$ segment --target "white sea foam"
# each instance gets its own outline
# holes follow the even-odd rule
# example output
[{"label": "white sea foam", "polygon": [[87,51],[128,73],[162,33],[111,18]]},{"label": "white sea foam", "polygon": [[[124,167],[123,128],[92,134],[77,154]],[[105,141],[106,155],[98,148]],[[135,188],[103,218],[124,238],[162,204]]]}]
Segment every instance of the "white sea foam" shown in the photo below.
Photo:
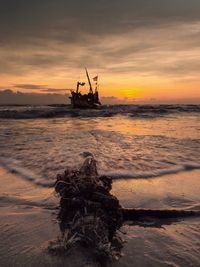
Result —
[{"label": "white sea foam", "polygon": [[200,165],[192,163],[185,163],[184,165],[180,166],[175,166],[172,168],[160,170],[155,170],[151,172],[141,172],[135,173],[132,171],[123,171],[119,170],[114,172],[112,171],[105,173],[100,173],[103,175],[107,175],[113,178],[114,179],[144,179],[151,178],[160,177],[165,175],[176,174],[180,172],[187,171],[191,171],[196,169],[200,169]]},{"label": "white sea foam", "polygon": [[81,110],[77,109],[75,110],[70,108],[70,106],[42,106],[34,107],[30,106],[14,107],[0,107],[0,118],[13,119],[26,119],[45,118],[64,117],[68,116],[73,117],[111,117],[117,115],[124,115],[133,118],[137,117],[142,118],[153,118],[173,114],[189,112],[193,112],[200,113],[200,105],[117,105],[113,106],[102,106],[102,108],[97,110]]},{"label": "white sea foam", "polygon": [[30,170],[29,170],[26,168],[21,167],[17,161],[16,160],[6,159],[0,158],[0,165],[10,172],[15,174],[37,185],[45,187],[51,187],[54,185],[54,181],[50,180],[48,181],[44,179]]},{"label": "white sea foam", "polygon": [[[119,170],[113,171],[109,171],[105,173],[100,170],[99,173],[101,175],[105,175],[109,176],[114,179],[143,179],[160,177],[165,175],[176,174],[180,172],[187,171],[191,171],[196,169],[200,169],[200,165],[191,163],[187,163],[181,166],[176,166],[172,168],[169,169],[159,170],[152,172],[143,172],[133,173],[135,172],[130,170],[128,171],[123,171]],[[16,160],[6,159],[0,158],[0,166],[1,166],[8,170],[8,171],[17,175],[24,179],[25,179],[37,185],[44,187],[53,187],[55,180],[51,179],[47,180],[43,177],[34,173],[34,172],[26,168],[20,166],[20,162]]]},{"label": "white sea foam", "polygon": [[[114,178],[151,178],[200,168],[200,122],[198,113],[188,112],[182,116],[171,114],[154,120],[150,119],[141,119],[139,113],[152,115],[152,109],[154,115],[161,114],[163,110],[189,110],[195,111],[199,106],[156,106],[113,106],[115,107],[92,111],[70,110],[63,112],[69,112],[70,116],[65,117],[27,120],[14,120],[0,119],[0,156],[4,165],[8,169],[16,173],[37,184],[48,186],[52,184],[57,174],[62,172],[69,167],[77,167],[81,165],[85,156],[93,154],[97,161],[98,169],[101,174],[109,175]],[[31,107],[29,114],[32,114],[33,109],[39,112],[48,111],[53,112],[64,109],[64,107]],[[93,114],[89,118],[85,116],[89,113]],[[136,116],[135,119],[130,118],[130,114]],[[121,116],[109,116],[117,113]],[[19,112],[25,112],[22,107]],[[100,118],[98,114],[104,114]]]}]

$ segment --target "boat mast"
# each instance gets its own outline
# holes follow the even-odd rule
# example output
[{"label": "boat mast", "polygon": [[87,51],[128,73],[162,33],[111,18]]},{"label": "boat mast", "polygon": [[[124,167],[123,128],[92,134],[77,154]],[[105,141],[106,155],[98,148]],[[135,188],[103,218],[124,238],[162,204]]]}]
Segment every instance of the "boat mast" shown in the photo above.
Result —
[{"label": "boat mast", "polygon": [[[95,83],[95,93],[98,93],[99,84],[98,84],[98,78],[97,79]],[[98,77],[98,76],[97,76]]]},{"label": "boat mast", "polygon": [[88,81],[90,88],[89,92],[93,94],[92,84],[91,83],[87,69],[88,68],[85,68],[87,77],[88,79]]}]

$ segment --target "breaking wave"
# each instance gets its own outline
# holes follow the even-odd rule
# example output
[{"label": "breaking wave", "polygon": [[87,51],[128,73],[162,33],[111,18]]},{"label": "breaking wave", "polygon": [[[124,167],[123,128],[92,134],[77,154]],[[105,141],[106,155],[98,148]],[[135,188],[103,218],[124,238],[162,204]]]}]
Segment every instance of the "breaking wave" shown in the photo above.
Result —
[{"label": "breaking wave", "polygon": [[89,110],[71,109],[70,106],[40,106],[36,107],[30,106],[18,107],[20,106],[12,107],[0,107],[0,118],[7,119],[30,119],[43,118],[66,117],[111,117],[117,115],[123,115],[131,117],[150,118],[158,117],[167,115],[175,113],[180,113],[191,112],[200,113],[200,105],[116,105],[112,106],[104,106],[100,109],[94,110]]},{"label": "breaking wave", "polygon": [[0,158],[0,166],[4,167],[6,170],[17,175],[37,185],[44,187],[53,187],[55,182],[55,181],[50,180],[46,180],[41,177],[30,170],[26,168],[19,166],[17,161],[8,159],[4,159]]},{"label": "breaking wave", "polygon": [[160,170],[147,172],[143,173],[142,172],[135,174],[134,173],[134,172],[127,171],[123,171],[113,172],[102,173],[102,175],[107,175],[113,178],[114,179],[141,179],[154,178],[172,174],[176,174],[180,172],[196,170],[196,169],[200,169],[200,165],[199,164],[187,163],[180,166],[176,166],[172,168]]},{"label": "breaking wave", "polygon": [[[200,169],[200,165],[192,163],[187,163],[180,166],[176,166],[172,168],[161,170],[145,172],[141,172],[133,173],[135,172],[130,170],[128,171],[123,171],[117,170],[114,172],[112,171],[104,173],[99,170],[99,174],[101,175],[105,175],[109,176],[115,180],[116,179],[143,179],[154,178],[172,174],[176,174],[180,172],[196,170],[194,169]],[[53,187],[56,181],[51,178],[48,180],[45,178],[41,176],[36,174],[32,171],[26,168],[20,166],[20,163],[16,160],[6,159],[0,158],[0,166],[4,167],[6,170],[19,176],[24,179],[29,181],[36,185],[44,187]]]}]

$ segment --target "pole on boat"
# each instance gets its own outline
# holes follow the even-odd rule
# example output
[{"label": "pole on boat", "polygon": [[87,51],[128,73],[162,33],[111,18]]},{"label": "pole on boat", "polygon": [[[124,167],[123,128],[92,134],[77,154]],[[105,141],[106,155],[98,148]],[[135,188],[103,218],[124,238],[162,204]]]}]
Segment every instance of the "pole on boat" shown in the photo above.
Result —
[{"label": "pole on boat", "polygon": [[78,81],[77,83],[76,94],[78,94],[79,89],[79,85],[80,85]]},{"label": "pole on boat", "polygon": [[90,88],[89,92],[92,93],[93,93],[92,85],[90,80],[89,75],[87,69],[88,68],[85,68],[88,81]]},{"label": "pole on boat", "polygon": [[93,80],[95,83],[95,93],[99,92],[98,91],[98,75],[94,77]]}]

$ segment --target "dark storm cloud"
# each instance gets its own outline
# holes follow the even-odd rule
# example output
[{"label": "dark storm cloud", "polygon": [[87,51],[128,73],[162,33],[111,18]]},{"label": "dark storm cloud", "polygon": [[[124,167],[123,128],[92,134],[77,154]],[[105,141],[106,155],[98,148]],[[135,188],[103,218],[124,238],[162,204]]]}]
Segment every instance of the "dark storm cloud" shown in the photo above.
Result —
[{"label": "dark storm cloud", "polygon": [[[97,68],[112,73],[133,73],[143,75],[160,74],[169,75],[180,75],[196,69],[198,65],[193,58],[179,58],[174,61],[166,62],[166,57],[173,58],[173,52],[181,50],[191,50],[199,47],[200,37],[199,31],[188,28],[179,28],[179,25],[192,25],[200,21],[200,0],[89,0],[0,0],[0,74],[6,74],[23,75],[29,72],[35,72],[47,74],[51,71],[56,72],[79,68],[84,64],[91,68]],[[156,54],[158,50],[163,51],[161,55]],[[159,29],[163,30],[160,34]]]},{"label": "dark storm cloud", "polygon": [[92,0],[56,0],[28,0],[0,0],[0,36],[1,43],[5,45],[9,42],[15,42],[26,41],[28,43],[35,41],[36,46],[39,39],[54,39],[66,42],[74,42],[82,40],[84,43],[84,34],[103,35],[113,33],[119,33],[143,26],[148,27],[152,25],[163,23],[171,23],[174,21],[194,21],[199,19],[200,9],[200,0],[148,0],[108,0],[100,0],[96,1]]}]

